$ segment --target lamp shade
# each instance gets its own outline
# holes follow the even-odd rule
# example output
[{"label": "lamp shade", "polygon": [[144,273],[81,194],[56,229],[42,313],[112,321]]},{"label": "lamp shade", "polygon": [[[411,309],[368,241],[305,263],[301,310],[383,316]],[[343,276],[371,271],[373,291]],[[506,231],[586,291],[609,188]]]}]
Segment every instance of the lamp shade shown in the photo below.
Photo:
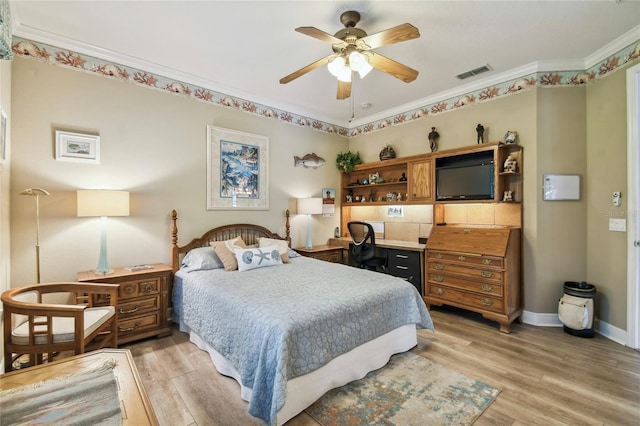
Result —
[{"label": "lamp shade", "polygon": [[297,201],[297,214],[322,214],[323,210],[322,209],[322,198],[298,198]]},{"label": "lamp shade", "polygon": [[129,216],[129,191],[107,190],[79,190],[77,193],[77,217],[110,216]]}]

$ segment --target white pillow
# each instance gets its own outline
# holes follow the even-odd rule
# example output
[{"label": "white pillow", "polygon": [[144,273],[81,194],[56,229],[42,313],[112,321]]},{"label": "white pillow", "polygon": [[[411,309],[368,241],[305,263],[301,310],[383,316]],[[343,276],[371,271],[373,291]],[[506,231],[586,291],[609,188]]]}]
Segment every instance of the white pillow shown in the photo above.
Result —
[{"label": "white pillow", "polygon": [[283,263],[278,250],[277,246],[273,245],[272,246],[255,248],[241,249],[236,249],[235,254],[239,271],[247,271],[253,269],[271,266],[280,265]]},{"label": "white pillow", "polygon": [[281,257],[283,263],[290,263],[288,251],[289,249],[288,244],[286,240],[282,240],[263,237],[259,239],[259,247],[266,247],[274,245],[276,246]]},{"label": "white pillow", "polygon": [[215,252],[213,247],[202,247],[198,248],[194,248],[187,253],[183,259],[181,266],[183,268],[189,272],[200,270],[206,270],[223,268],[224,266],[222,262]]}]

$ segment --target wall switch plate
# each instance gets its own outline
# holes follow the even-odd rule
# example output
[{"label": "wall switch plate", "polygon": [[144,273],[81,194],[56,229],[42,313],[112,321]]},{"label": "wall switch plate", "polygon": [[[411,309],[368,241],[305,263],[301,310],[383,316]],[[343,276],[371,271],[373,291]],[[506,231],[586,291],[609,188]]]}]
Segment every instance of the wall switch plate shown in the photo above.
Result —
[{"label": "wall switch plate", "polygon": [[625,232],[626,230],[626,219],[618,219],[610,218],[609,221],[609,229],[610,231],[614,231]]}]

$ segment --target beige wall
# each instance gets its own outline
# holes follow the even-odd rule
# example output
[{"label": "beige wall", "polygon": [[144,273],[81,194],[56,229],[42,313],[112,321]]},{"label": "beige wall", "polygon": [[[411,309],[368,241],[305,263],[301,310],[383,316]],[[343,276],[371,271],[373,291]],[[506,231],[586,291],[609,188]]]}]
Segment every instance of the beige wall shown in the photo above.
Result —
[{"label": "beige wall", "polygon": [[[169,261],[170,231],[169,211],[178,210],[180,244],[184,244],[211,227],[234,222],[259,223],[284,235],[284,210],[291,207],[291,198],[321,195],[322,187],[338,188],[340,178],[333,163],[337,153],[346,149],[348,141],[343,138],[187,99],[158,90],[152,90],[105,78],[17,57],[13,62],[13,128],[14,134],[11,191],[11,247],[12,287],[22,286],[35,281],[35,210],[32,198],[18,195],[24,188],[41,187],[51,192],[51,196],[41,198],[41,268],[43,281],[74,280],[77,271],[92,269],[97,265],[99,246],[99,218],[77,218],[75,190],[90,188],[131,190],[131,217],[109,219],[108,238],[109,265],[114,266]],[[270,207],[268,211],[206,211],[206,128],[207,124],[268,136],[270,140]],[[97,132],[101,135],[101,165],[55,161],[54,133],[56,129]],[[326,242],[340,222],[336,217],[313,217],[313,240],[315,244]],[[326,166],[317,169],[294,167],[293,155],[301,156],[313,152],[327,160]],[[303,245],[306,240],[306,217],[292,216],[293,246]]]},{"label": "beige wall", "polygon": [[[13,150],[11,197],[12,287],[34,281],[34,213],[31,199],[15,195],[22,189],[41,185],[53,193],[42,201],[42,266],[44,280],[71,280],[77,271],[95,267],[98,254],[98,220],[75,218],[75,189],[97,187],[125,189],[132,191],[132,217],[111,219],[109,231],[110,264],[117,265],[168,260],[169,211],[175,207],[180,213],[181,244],[214,225],[242,221],[261,223],[283,233],[282,212],[296,196],[320,195],[321,187],[339,187],[339,176],[333,164],[336,153],[347,149],[347,140],[328,135],[92,75],[18,58],[13,63]],[[471,145],[476,142],[475,126],[481,122],[487,130],[487,141],[499,141],[506,130],[517,130],[524,150],[523,178],[524,208],[523,266],[525,310],[536,313],[556,313],[563,282],[585,280],[599,286],[597,317],[617,327],[626,329],[625,234],[607,231],[608,214],[620,214],[610,203],[612,190],[626,192],[625,177],[626,141],[624,99],[624,72],[618,72],[587,87],[537,89],[350,139],[349,149],[360,152],[365,162],[378,160],[378,152],[389,143],[400,157],[429,152],[427,135],[434,125],[440,133],[439,150]],[[205,211],[206,146],[205,141],[207,123],[271,137],[271,208],[266,212]],[[102,138],[102,165],[55,162],[53,135],[56,127],[99,132]],[[542,202],[542,175],[546,173],[570,173],[582,176],[581,201]],[[327,159],[327,166],[317,169],[293,168],[293,155],[303,155],[312,151]],[[314,243],[324,242],[339,224],[338,218],[314,218]],[[292,217],[294,245],[302,245],[306,238],[306,218]]]},{"label": "beige wall", "polygon": [[[608,231],[609,218],[624,218],[631,221],[635,216],[627,215],[628,206],[625,197],[627,193],[627,148],[626,67],[587,88],[586,112],[587,116],[587,182],[588,192],[586,209],[587,213],[587,225],[586,229],[587,243],[586,257],[587,261],[587,281],[597,286],[598,294],[595,314],[605,322],[626,330],[627,308],[627,233]],[[611,193],[615,191],[621,191],[623,204],[619,207],[613,207]]]},{"label": "beige wall", "polygon": [[[10,270],[10,219],[9,215],[10,197],[10,166],[11,142],[11,62],[2,60],[0,63],[0,105],[7,116],[6,151],[6,161],[0,161],[0,293],[11,286],[9,284]],[[0,338],[0,359],[3,359],[4,347],[4,340]],[[0,330],[3,326],[3,315],[0,315]],[[5,371],[1,367],[0,371]]]},{"label": "beige wall", "polygon": [[[475,143],[475,126],[481,122],[488,130],[488,141],[499,141],[506,130],[517,130],[524,150],[523,179],[523,219],[524,227],[523,250],[524,310],[536,313],[556,313],[564,281],[586,281],[598,286],[596,317],[620,329],[626,329],[626,233],[608,231],[608,218],[613,215],[624,215],[625,207],[615,208],[611,205],[611,191],[626,191],[626,124],[624,71],[621,70],[586,87],[539,89],[481,104],[355,138],[350,141],[350,149],[361,153],[365,161],[376,161],[380,150],[388,143],[392,144],[399,157],[429,152],[427,135],[434,125],[440,134],[439,149],[455,148]],[[542,181],[544,173],[577,174],[581,176],[581,199],[577,201],[542,201]]]}]

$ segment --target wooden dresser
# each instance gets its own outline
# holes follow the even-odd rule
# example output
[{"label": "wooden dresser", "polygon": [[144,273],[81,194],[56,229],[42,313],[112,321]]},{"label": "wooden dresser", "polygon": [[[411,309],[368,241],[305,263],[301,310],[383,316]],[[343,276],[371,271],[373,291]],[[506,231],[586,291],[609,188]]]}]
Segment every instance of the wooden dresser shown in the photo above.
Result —
[{"label": "wooden dresser", "polygon": [[520,255],[521,242],[520,229],[516,227],[460,225],[434,226],[426,246],[427,250],[426,262],[427,278],[425,286],[424,299],[427,306],[447,304],[480,313],[486,318],[499,322],[501,332],[509,333],[511,323],[522,314],[521,302]]},{"label": "wooden dresser", "polygon": [[77,280],[81,282],[96,282],[116,284],[120,285],[118,293],[118,343],[121,344],[153,336],[163,337],[170,334],[168,311],[169,300],[171,296],[172,270],[170,266],[160,263],[151,265],[152,269],[136,271],[130,271],[124,268],[116,268],[113,273],[105,275],[97,275],[92,271],[86,271],[78,273]]}]

